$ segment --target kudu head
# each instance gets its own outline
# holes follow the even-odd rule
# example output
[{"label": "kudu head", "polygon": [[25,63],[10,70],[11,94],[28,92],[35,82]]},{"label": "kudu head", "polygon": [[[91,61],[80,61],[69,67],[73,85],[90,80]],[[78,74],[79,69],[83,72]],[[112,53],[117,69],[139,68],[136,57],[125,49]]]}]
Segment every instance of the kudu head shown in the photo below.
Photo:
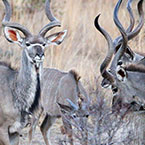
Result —
[{"label": "kudu head", "polygon": [[[139,34],[140,31],[143,26],[144,22],[144,13],[142,8],[143,6],[143,0],[140,0],[138,4],[138,10],[140,18],[139,23],[135,29],[131,32],[132,28],[133,30],[134,23],[134,19],[133,14],[131,10],[131,4],[132,0],[128,0],[127,6],[128,12],[129,10],[130,20],[130,25],[125,32],[127,36],[129,42],[129,40],[130,40]],[[135,62],[143,58],[143,57],[133,52],[127,44],[126,49],[124,49],[120,58],[121,61],[126,64],[133,62]],[[118,36],[113,42],[114,48],[114,52],[115,56],[116,54],[119,50],[121,46],[123,41],[123,37],[122,36]],[[114,21],[118,29],[120,29],[119,25],[121,25],[121,29],[123,28],[121,24],[118,25],[118,21],[120,23],[118,19],[118,13],[122,0],[119,0],[114,10]],[[113,75],[115,75],[115,70],[117,66],[117,60],[114,58],[112,61],[111,66],[109,70],[109,72]],[[111,87],[111,82],[106,78],[104,78],[101,85],[105,88]]]},{"label": "kudu head", "polygon": [[[119,0],[114,10],[114,21],[120,32],[122,36],[122,41],[121,45],[115,55],[112,62],[111,61],[111,58],[113,52],[111,50],[113,49],[109,49],[110,56],[108,54],[107,57],[106,56],[105,60],[109,57],[109,58],[101,70],[101,74],[105,72],[106,73],[107,72],[110,76],[108,80],[107,75],[103,79],[108,81],[107,83],[111,86],[114,93],[114,97],[117,96],[121,99],[123,103],[127,103],[129,104],[133,102],[135,96],[143,98],[144,90],[143,92],[144,84],[143,86],[144,76],[143,78],[144,74],[143,73],[145,69],[143,68],[145,67],[134,65],[135,64],[127,65],[124,59],[124,56],[127,51],[128,47],[127,43],[129,38],[130,41],[130,37],[126,32],[122,26],[118,18],[118,11],[121,4],[122,0]],[[143,18],[143,10],[142,8],[143,2],[144,1],[140,0],[138,4],[138,8],[141,19]],[[98,27],[98,22],[96,18],[96,28],[104,35],[105,35],[105,31],[104,33],[103,30],[99,25]],[[106,69],[108,65],[111,62],[111,65],[110,70],[108,71],[106,71]],[[142,80],[141,85],[137,85],[138,80]],[[112,44],[112,41],[111,43],[115,50],[116,45]],[[133,63],[133,59],[132,61],[130,61],[130,63]],[[127,60],[129,62],[129,57]],[[105,61],[104,61],[102,64],[105,62]],[[141,29],[142,25],[140,28]],[[127,54],[126,57],[127,59]],[[125,64],[125,68],[124,66]]]},{"label": "kudu head", "polygon": [[[61,44],[61,43],[64,39],[65,36],[67,32],[66,30],[64,31],[52,34],[53,35],[46,36],[46,33],[53,28],[58,26],[59,27],[61,26],[59,21],[54,17],[50,9],[50,0],[46,0],[45,6],[45,10],[47,17],[50,21],[50,23],[49,23],[42,28],[38,34],[39,35],[32,35],[29,30],[25,27],[17,23],[10,22],[11,15],[12,13],[10,5],[8,1],[6,0],[2,0],[5,6],[5,16],[2,23],[4,31],[4,34],[7,40],[12,43],[15,43],[21,46],[26,54],[25,54],[28,60],[33,64],[37,66],[39,63],[43,62],[44,57],[44,53],[45,47],[52,44],[57,45]],[[24,37],[21,36],[19,32],[22,32],[24,36]]]},{"label": "kudu head", "polygon": [[77,102],[77,104],[73,103],[74,102],[69,99],[67,99],[67,101],[69,105],[65,105],[58,103],[58,104],[60,108],[60,110],[65,119],[70,122],[70,123],[81,131],[84,131],[86,129],[87,123],[88,118],[90,114],[89,111],[89,102],[86,102],[86,98],[85,97],[80,91],[79,87],[78,82],[80,78],[79,76],[77,80],[76,79],[77,94],[76,98],[78,99]]}]

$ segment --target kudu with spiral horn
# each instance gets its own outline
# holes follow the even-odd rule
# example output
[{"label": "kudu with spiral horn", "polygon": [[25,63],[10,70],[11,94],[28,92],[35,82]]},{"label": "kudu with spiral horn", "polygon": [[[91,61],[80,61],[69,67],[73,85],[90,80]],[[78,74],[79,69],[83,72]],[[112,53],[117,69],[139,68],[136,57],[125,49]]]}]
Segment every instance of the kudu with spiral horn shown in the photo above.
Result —
[{"label": "kudu with spiral horn", "polygon": [[[115,99],[115,98],[121,99],[121,102],[125,103],[130,104],[133,102],[135,97],[139,97],[141,101],[142,100],[144,99],[144,95],[143,97],[144,92],[143,88],[144,86],[142,81],[144,81],[144,73],[143,75],[144,70],[144,66],[141,62],[141,60],[135,63],[133,62],[129,65],[122,66],[122,63],[124,63],[121,59],[124,54],[124,53],[127,48],[127,40],[125,34],[126,33],[118,19],[118,10],[122,1],[120,0],[119,0],[115,8],[114,13],[114,19],[115,23],[119,29],[122,35],[124,39],[124,47],[120,48],[119,49],[115,55],[114,59],[113,59],[112,63],[115,63],[115,67],[116,66],[113,71],[115,71],[112,73],[109,71],[111,73],[115,83],[115,88],[114,101]],[[144,1],[140,0],[138,4],[138,7],[141,13],[143,14],[142,6],[142,2]],[[141,85],[137,84],[138,81],[139,83],[139,78],[141,81]],[[138,75],[138,77],[134,77],[136,76],[137,73]],[[115,102],[117,102],[116,100]]]},{"label": "kudu with spiral horn", "polygon": [[[113,61],[110,69],[111,71],[114,65],[115,63],[115,66],[113,72],[115,69],[115,73],[117,85],[117,89],[118,91],[114,94],[113,103],[113,108],[115,109],[119,102],[120,107],[124,106],[124,104],[126,104],[125,106],[129,106],[133,104],[139,104],[136,106],[141,106],[137,108],[139,108],[145,103],[141,103],[139,102],[143,102],[144,97],[143,95],[144,91],[142,87],[142,85],[137,85],[137,79],[141,79],[142,81],[144,80],[143,75],[145,63],[143,54],[138,54],[133,52],[133,58],[131,61],[125,62],[122,58],[126,52],[125,49],[124,49],[121,57],[120,55],[120,59],[116,59],[117,56],[116,55]],[[139,13],[141,16],[141,22],[140,26],[143,26],[143,22],[144,14],[142,6],[143,6],[143,0],[140,0],[138,4],[138,7]],[[137,78],[133,78],[132,75],[136,76],[137,74],[136,72],[138,72],[138,76]],[[127,81],[126,77],[130,78],[130,77],[132,78],[131,82],[130,79]],[[118,12],[116,12],[116,17],[114,21],[116,21],[117,15]],[[141,100],[143,101],[136,102],[136,100]],[[120,4],[117,6],[119,7],[121,3],[119,0]],[[125,65],[125,68],[121,65]],[[127,74],[127,70],[129,71]],[[143,82],[140,83],[143,84]],[[118,28],[118,23],[117,26]],[[138,98],[140,99],[135,99]],[[125,80],[125,84],[124,82]]]},{"label": "kudu with spiral horn", "polygon": [[[108,52],[105,58],[100,67],[100,70],[102,77],[110,81],[112,86],[112,89],[116,89],[117,86],[115,77],[107,70],[106,70],[108,66],[111,62],[112,56],[113,58],[114,48],[113,41],[108,33],[102,28],[100,26],[98,22],[99,15],[98,15],[95,20],[95,26],[100,33],[104,36],[107,41],[108,45]],[[127,36],[124,29],[120,23],[116,14],[118,13],[114,13],[114,18],[115,22],[118,27],[123,38],[123,42],[121,46],[121,47],[116,54],[114,59],[116,59],[118,61],[122,57],[123,53],[127,46],[127,42],[128,42]],[[121,1],[120,3],[120,0],[116,6],[114,11],[118,11]]]},{"label": "kudu with spiral horn", "polygon": [[[142,107],[145,103],[144,100],[144,91],[143,87],[144,77],[144,69],[145,65],[144,56],[141,52],[141,54],[138,54],[134,52],[132,52],[133,56],[133,59],[124,61],[124,58],[123,58],[126,52],[125,48],[124,51],[122,48],[122,53],[119,58],[116,54],[111,65],[110,70],[116,79],[116,86],[117,86],[115,90],[116,92],[114,95],[112,104],[114,109],[115,109],[117,105],[119,105],[121,109],[124,106],[129,106],[133,104],[137,105],[138,108]],[[143,8],[143,0],[140,0],[138,4],[138,9],[140,16],[140,26],[143,26],[143,22],[144,14],[142,6]],[[116,6],[114,13],[114,20],[116,23],[116,25],[120,30],[120,26],[123,28],[118,22],[118,10],[122,1],[120,0]],[[137,81],[138,83],[140,79],[141,85],[137,84]],[[136,76],[138,76],[138,77],[134,77]],[[120,25],[119,27],[117,26]],[[127,80],[128,77],[128,82]]]},{"label": "kudu with spiral horn", "polygon": [[[140,0],[138,4],[138,10],[140,17],[139,23],[135,29],[131,32],[129,32],[133,27],[134,22],[130,23],[130,25],[127,30],[126,32],[128,36],[128,41],[130,40],[139,34],[140,31],[143,26],[144,22],[144,14],[142,6],[143,8],[143,0]],[[121,59],[125,64],[126,62],[126,64],[131,62],[136,63],[137,63],[141,61],[144,57],[144,55],[134,52],[128,45],[124,53],[124,54]],[[114,52],[116,55],[116,53],[119,49],[121,45],[122,41],[122,37],[121,36],[117,37],[113,42],[114,46]],[[109,71],[113,74],[115,73],[116,63],[114,59],[111,64],[110,70]],[[111,84],[108,80],[104,78],[102,82],[102,86],[105,88],[110,87],[110,83]],[[131,7],[130,5],[132,1],[133,0],[129,0],[127,5],[128,5],[130,17],[131,21],[134,21],[134,18],[131,16],[133,15],[131,11]],[[118,9],[117,11],[114,11],[114,13],[118,13]],[[144,61],[143,61],[140,63],[144,63]],[[118,8],[119,10],[119,7]]]},{"label": "kudu with spiral horn", "polygon": [[[51,29],[57,26],[60,26],[60,24],[52,14],[50,10],[49,1],[50,0],[46,0],[46,7],[45,11],[48,18],[51,22],[42,28],[38,35],[32,35],[29,30],[25,27],[17,23],[10,22],[11,14],[12,14],[10,5],[7,0],[1,0],[4,4],[5,8],[5,15],[3,21],[2,20],[3,29],[5,37],[9,42],[17,44],[23,48],[22,52],[20,68],[19,70],[15,70],[5,63],[0,62],[0,121],[0,145],[9,145],[13,144],[17,145],[19,142],[19,132],[10,132],[15,130],[11,128],[19,129],[17,128],[23,128],[29,121],[30,117],[38,117],[40,112],[41,108],[40,98],[41,88],[40,84],[41,80],[43,66],[44,54],[45,47],[49,45],[54,44],[58,45],[62,42],[66,34],[66,30],[61,32],[56,33],[49,36],[44,35]],[[19,31],[23,33],[24,37],[20,35]]]}]

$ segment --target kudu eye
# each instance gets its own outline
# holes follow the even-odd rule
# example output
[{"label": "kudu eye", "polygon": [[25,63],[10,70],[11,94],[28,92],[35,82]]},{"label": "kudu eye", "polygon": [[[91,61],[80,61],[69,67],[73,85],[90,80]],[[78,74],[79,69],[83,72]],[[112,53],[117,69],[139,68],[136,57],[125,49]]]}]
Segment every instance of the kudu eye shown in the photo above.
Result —
[{"label": "kudu eye", "polygon": [[120,65],[120,67],[123,63],[120,59],[117,64],[118,65]]},{"label": "kudu eye", "polygon": [[26,42],[26,46],[30,46],[30,43]]},{"label": "kudu eye", "polygon": [[88,114],[84,117],[88,118],[89,116],[89,114]]},{"label": "kudu eye", "polygon": [[75,118],[77,117],[76,114],[73,114],[72,117]]},{"label": "kudu eye", "polygon": [[41,44],[45,47],[46,45],[46,43]]}]

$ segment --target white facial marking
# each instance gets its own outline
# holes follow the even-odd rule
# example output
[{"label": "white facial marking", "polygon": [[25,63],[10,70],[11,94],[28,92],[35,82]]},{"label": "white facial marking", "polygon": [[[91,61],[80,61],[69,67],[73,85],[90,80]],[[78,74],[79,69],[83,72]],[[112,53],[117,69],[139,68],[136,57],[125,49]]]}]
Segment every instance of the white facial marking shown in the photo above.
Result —
[{"label": "white facial marking", "polygon": [[[42,63],[44,59],[44,56],[40,57],[37,55],[36,56],[34,59],[36,62],[37,63]],[[37,64],[36,63],[36,65],[37,65]]]},{"label": "white facial marking", "polygon": [[[116,75],[119,81],[125,81],[126,79],[126,73],[124,69],[122,68],[120,67],[122,66],[117,66],[116,71]],[[125,77],[123,77],[117,72],[122,71],[125,75]]]},{"label": "white facial marking", "polygon": [[39,68],[40,64],[41,63],[36,62],[36,67]]},{"label": "white facial marking", "polygon": [[110,84],[106,84],[101,87],[103,88],[109,88],[110,90],[111,86]]},{"label": "white facial marking", "polygon": [[[31,49],[33,48],[31,47],[40,46],[44,51],[45,46],[44,48],[43,44],[38,43],[32,44],[28,42],[25,43],[28,44],[26,43],[30,44],[30,46],[26,46],[28,51]],[[40,57],[37,55],[36,56],[34,59],[37,63],[42,63],[45,57],[44,56]],[[27,51],[26,50],[26,54],[28,58],[30,61],[30,62],[34,62],[33,61],[30,56],[29,56]],[[37,65],[37,64],[36,63],[36,65]]]},{"label": "white facial marking", "polygon": [[38,61],[42,59],[37,55],[35,58],[35,60],[39,60]]},{"label": "white facial marking", "polygon": [[25,42],[30,44],[30,46],[26,46],[29,51],[32,47],[39,46],[44,50],[45,46],[44,48],[43,44],[38,43],[32,44],[28,42]]}]

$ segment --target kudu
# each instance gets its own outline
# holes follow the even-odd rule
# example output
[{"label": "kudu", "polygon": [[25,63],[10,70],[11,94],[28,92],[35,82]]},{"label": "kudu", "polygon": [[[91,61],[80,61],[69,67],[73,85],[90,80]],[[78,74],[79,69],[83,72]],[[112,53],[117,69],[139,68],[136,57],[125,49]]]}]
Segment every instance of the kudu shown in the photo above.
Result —
[{"label": "kudu", "polygon": [[[15,70],[6,64],[4,63],[0,63],[0,121],[0,144],[3,145],[18,144],[19,140],[19,133],[10,133],[10,128],[17,123],[22,123],[22,120],[29,118],[29,115],[34,116],[38,116],[41,109],[40,97],[40,93],[41,89],[40,84],[43,68],[44,53],[45,47],[51,44],[57,45],[61,43],[66,35],[66,31],[59,32],[46,37],[46,33],[53,28],[57,26],[60,26],[60,22],[52,15],[49,4],[49,0],[46,1],[45,10],[47,16],[50,21],[50,23],[43,27],[37,35],[32,35],[28,29],[21,25],[17,23],[10,22],[11,14],[11,8],[9,2],[6,0],[2,0],[5,6],[5,15],[2,23],[5,37],[9,42],[18,44],[23,48],[22,53],[21,61],[21,65],[19,70]],[[19,34],[19,31],[23,33],[24,37]]]},{"label": "kudu", "polygon": [[[139,96],[143,96],[142,93],[144,92],[141,87],[140,88],[140,93],[141,91],[143,92],[139,94],[141,95],[137,95],[139,89],[135,89],[135,85],[133,85],[135,82],[135,80],[132,80],[132,84],[131,82],[129,86],[127,82],[126,85],[126,86],[122,83],[120,81],[125,79],[125,76],[126,74],[122,67],[122,63],[126,65],[131,64],[131,66],[128,66],[129,68],[134,70],[133,67],[133,66],[137,66],[138,70],[138,71],[143,69],[142,66],[143,65],[145,64],[144,57],[144,55],[142,54],[138,54],[132,51],[132,55],[131,60],[127,59],[123,59],[125,54],[128,47],[124,48],[126,49],[121,50],[122,52],[119,56],[115,56],[112,62],[110,70],[115,72],[116,83],[117,83],[116,93],[114,94],[113,103],[113,108],[115,109],[118,104],[120,105],[120,108],[124,106],[125,105],[126,107],[126,105],[130,107],[131,104],[133,104],[133,105],[137,103],[137,104],[139,103],[138,107],[139,106],[143,105],[135,99],[138,98],[141,100],[144,98]],[[124,27],[118,25],[122,25],[115,21],[118,19],[118,15],[117,17],[119,6],[120,8],[121,1],[119,1],[118,4],[115,9],[114,14],[114,21],[116,22],[116,26],[120,29],[119,27]],[[143,0],[140,0],[138,4],[138,7],[139,13],[143,19],[143,23],[141,24],[143,27],[144,19],[144,13],[142,8],[143,2]],[[111,67],[114,66],[116,67]],[[138,65],[139,63],[140,65]],[[141,67],[139,66],[141,65]]]},{"label": "kudu", "polygon": [[[124,106],[124,104],[130,107],[130,105],[137,105],[138,109],[142,108],[143,104],[145,103],[144,100],[144,90],[142,85],[137,85],[138,79],[141,79],[141,84],[144,84],[144,78],[142,73],[144,72],[145,61],[144,60],[144,56],[142,53],[138,54],[133,52],[133,59],[128,63],[124,62],[124,61],[122,58],[125,53],[126,49],[123,49],[121,54],[115,58],[114,59],[112,62],[113,65],[113,63],[118,66],[116,67],[115,68],[115,72],[117,87],[118,92],[115,93],[117,94],[114,94],[113,102],[114,110],[119,103],[120,107],[120,108]],[[139,13],[143,16],[141,17],[144,18],[144,13],[142,8],[143,2],[143,0],[140,0],[138,4],[138,9],[140,9]],[[128,81],[126,81],[126,78],[128,75]],[[134,76],[138,75],[138,77],[133,77],[134,74]],[[135,79],[130,80],[130,77]],[[125,66],[125,71],[123,66],[124,64]],[[117,22],[117,26],[118,28],[118,24]],[[126,72],[129,71],[129,73]],[[125,81],[125,83],[123,82]],[[123,62],[123,65],[122,64]],[[139,73],[136,73],[137,72]],[[138,107],[139,106],[141,107]]]},{"label": "kudu", "polygon": [[[120,48],[121,53],[116,54],[112,62],[111,66],[115,65],[114,70],[111,68],[114,72],[115,69],[115,73],[114,77],[116,82],[116,93],[114,94],[113,103],[113,108],[115,109],[118,104],[120,105],[120,108],[125,106],[130,107],[130,105],[134,104],[138,106],[142,106],[143,103],[140,103],[141,101],[138,102],[138,98],[143,101],[142,99],[144,98],[143,96],[144,92],[142,87],[136,83],[138,78],[142,79],[143,81],[143,75],[139,73],[138,77],[134,79],[133,78],[131,83],[131,81],[126,82],[126,84],[123,84],[124,79],[125,81],[126,75],[127,74],[124,70],[122,66],[122,63],[126,65],[126,70],[129,70],[133,72],[135,69],[139,71],[137,72],[143,72],[144,68],[141,66],[144,66],[144,56],[136,53],[132,53],[133,55],[132,59],[131,61],[127,60],[128,61],[127,63],[122,59],[126,51],[127,47],[123,47],[125,48]],[[118,10],[122,1],[118,1],[118,3],[115,8],[114,16],[114,20],[116,24],[120,31],[124,31],[122,26],[118,19],[117,13],[118,15]],[[143,0],[140,0],[138,4],[139,13],[143,16],[141,17],[144,18],[144,13],[142,8],[143,2]],[[132,74],[130,71],[130,76],[132,76]],[[125,31],[124,33],[126,33]],[[135,76],[135,73],[134,74]],[[138,104],[139,102],[139,105]]]},{"label": "kudu", "polygon": [[[117,17],[118,10],[122,1],[120,0],[119,0],[115,8],[114,16],[114,20],[122,35],[123,39],[122,45],[119,49],[114,58],[114,62],[112,61],[116,66],[116,68],[114,68],[114,74],[109,71],[106,70],[106,69],[111,61],[111,59],[113,55],[113,51],[114,47],[113,42],[111,38],[108,33],[99,26],[98,21],[98,17],[96,18],[95,23],[96,28],[104,35],[107,40],[109,45],[109,49],[108,54],[100,67],[101,73],[103,77],[111,82],[112,87],[114,87],[116,92],[115,96],[116,98],[116,96],[120,98],[126,103],[130,103],[134,101],[134,97],[137,96],[140,98],[144,98],[143,95],[144,94],[143,87],[143,82],[142,85],[137,85],[136,81],[138,78],[138,77],[143,80],[143,74],[140,74],[141,71],[142,73],[144,69],[143,68],[141,63],[140,65],[136,64],[132,64],[127,67],[126,66],[126,70],[132,70],[132,72],[128,72],[128,77],[130,76],[132,79],[133,80],[129,79],[131,81],[127,81],[124,83],[122,83],[126,77],[126,72],[123,68],[120,61],[124,53],[127,48],[127,37],[128,37],[124,29],[119,21],[118,16]],[[138,7],[141,11],[142,15],[143,14],[142,5],[143,0],[139,1]],[[135,69],[138,70],[138,74],[139,76],[133,79],[134,75],[132,73]],[[139,66],[141,65],[141,67]],[[135,66],[137,67],[134,67]]]},{"label": "kudu", "polygon": [[[43,77],[42,82],[43,82],[42,89],[42,100],[44,109],[47,113],[45,117],[44,118],[43,122],[41,122],[40,129],[44,139],[46,145],[50,145],[51,143],[49,139],[48,137],[47,139],[47,132],[50,131],[50,128],[53,124],[57,118],[61,117],[63,122],[63,132],[67,134],[69,139],[70,144],[73,145],[73,138],[72,125],[74,125],[80,129],[83,133],[84,131],[84,136],[86,136],[83,145],[87,145],[87,131],[85,130],[87,121],[89,114],[89,107],[90,101],[88,96],[80,81],[79,80],[80,78],[78,74],[74,71],[65,72],[61,72],[60,70],[55,69],[45,68],[43,73]],[[33,127],[35,128],[31,128],[29,141],[31,142],[32,137],[32,133],[33,133],[36,126]],[[79,104],[78,106],[78,102],[80,98],[82,100],[81,105]]]},{"label": "kudu", "polygon": [[[139,23],[136,28],[135,28],[133,32],[130,31],[133,29],[134,23],[134,19],[133,14],[131,10],[131,5],[130,7],[132,0],[129,0],[127,6],[130,16],[130,25],[127,29],[126,32],[128,36],[128,40],[131,40],[132,39],[139,34],[140,31],[143,26],[144,22],[144,13],[142,8],[143,2],[143,0],[140,0],[138,4],[138,10],[140,17]],[[131,49],[128,45],[127,48],[125,50],[124,54],[121,59],[123,62],[127,64],[131,62],[136,63],[137,63],[144,58],[144,55],[139,53],[137,53],[131,50]],[[116,53],[119,49],[121,45],[122,41],[122,37],[120,37],[122,36],[118,37],[113,41],[114,47],[114,54],[116,54]],[[111,87],[111,82],[110,82],[105,78],[104,78],[101,85],[102,85],[102,87],[106,88]],[[111,64],[111,66],[109,70],[113,75],[115,75],[116,63],[114,59]],[[118,11],[120,6],[119,5],[116,9],[116,11],[114,11],[114,16],[116,12],[117,15],[118,13]],[[144,63],[143,61],[142,63]],[[120,3],[121,5],[121,2]]]}]

